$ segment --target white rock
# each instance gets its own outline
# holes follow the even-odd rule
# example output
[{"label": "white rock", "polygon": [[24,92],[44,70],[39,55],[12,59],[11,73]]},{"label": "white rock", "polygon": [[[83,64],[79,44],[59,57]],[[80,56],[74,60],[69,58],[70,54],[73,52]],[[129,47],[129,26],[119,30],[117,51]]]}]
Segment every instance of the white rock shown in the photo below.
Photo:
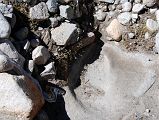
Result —
[{"label": "white rock", "polygon": [[19,54],[14,46],[10,41],[6,39],[7,40],[0,40],[0,50],[10,58],[22,66],[23,66],[25,59],[22,55]]},{"label": "white rock", "polygon": [[142,4],[135,4],[132,9],[132,12],[136,13],[140,13],[144,8],[144,5]]},{"label": "white rock", "polygon": [[52,38],[56,43],[58,45],[66,45],[71,44],[77,42],[78,34],[76,24],[68,23],[64,22],[66,23],[62,23],[59,27],[54,28],[56,29],[51,29],[51,32]]},{"label": "white rock", "polygon": [[158,30],[159,28],[159,24],[155,21],[151,19],[147,19],[146,24],[146,26],[149,31],[154,32]]},{"label": "white rock", "polygon": [[8,38],[10,35],[11,31],[11,27],[7,20],[5,18],[2,14],[1,12],[0,15],[0,27],[1,25],[0,30],[0,38]]},{"label": "white rock", "polygon": [[28,64],[28,68],[29,72],[31,72],[32,73],[34,69],[35,64],[34,61],[35,60],[29,60]]},{"label": "white rock", "polygon": [[112,20],[112,21],[106,29],[107,34],[112,38],[117,41],[120,41],[121,40],[122,32],[122,26],[117,19],[116,19]]},{"label": "white rock", "polygon": [[49,19],[51,23],[52,28],[53,28],[57,27],[59,23],[57,18],[54,17],[53,19],[52,17],[50,18]]},{"label": "white rock", "polygon": [[0,55],[0,72],[5,72],[13,69],[14,65],[12,63],[9,58],[8,58],[4,55]]},{"label": "white rock", "polygon": [[27,77],[23,76],[18,76],[12,75],[5,73],[0,73],[0,85],[1,83],[0,92],[0,97],[1,95],[0,104],[0,119],[3,120],[30,120],[34,118],[35,116],[39,111],[43,105],[44,103],[43,97],[41,93],[37,87],[32,80]]},{"label": "white rock", "polygon": [[155,37],[155,48],[158,53],[159,53],[159,32],[158,32]]},{"label": "white rock", "polygon": [[157,8],[150,8],[150,13],[153,14],[157,11]]},{"label": "white rock", "polygon": [[130,39],[133,39],[135,36],[135,34],[133,33],[129,33],[128,35]]},{"label": "white rock", "polygon": [[147,7],[151,7],[155,5],[156,4],[156,0],[143,0],[143,4],[147,6]]},{"label": "white rock", "polygon": [[114,3],[114,0],[99,0],[97,1],[109,3]]},{"label": "white rock", "polygon": [[31,19],[42,20],[48,19],[49,17],[48,9],[46,4],[43,2],[39,3],[38,5],[34,5],[36,6],[30,8],[29,15]]},{"label": "white rock", "polygon": [[24,44],[24,50],[28,51],[30,47],[30,43],[27,39],[25,46]]},{"label": "white rock", "polygon": [[101,10],[98,10],[94,16],[98,19],[96,20],[103,21],[104,21],[106,17],[106,12],[104,12],[100,9]]},{"label": "white rock", "polygon": [[141,0],[137,0],[133,1],[136,3],[141,3]]},{"label": "white rock", "polygon": [[68,19],[74,19],[75,18],[74,13],[74,11],[72,7],[68,5],[60,5],[59,10],[60,8],[60,15],[65,18]]},{"label": "white rock", "polygon": [[120,14],[119,14],[117,18],[120,23],[124,25],[126,25],[131,21],[132,17],[130,12],[124,12]]},{"label": "white rock", "polygon": [[159,11],[158,9],[155,13],[157,22],[159,23]]},{"label": "white rock", "polygon": [[128,0],[120,0],[121,5],[122,4],[126,2],[128,2]]},{"label": "white rock", "polygon": [[135,23],[136,23],[139,16],[137,15],[139,14],[132,14],[132,22]]},{"label": "white rock", "polygon": [[49,12],[54,13],[56,13],[58,9],[58,5],[57,0],[48,0],[46,3],[46,4],[48,8]]},{"label": "white rock", "polygon": [[46,63],[50,57],[50,54],[48,50],[46,50],[48,49],[43,46],[39,46],[35,48],[32,53],[32,58],[37,65],[42,65]]},{"label": "white rock", "polygon": [[122,11],[127,12],[131,11],[132,7],[132,3],[130,2],[126,2],[122,4]]}]

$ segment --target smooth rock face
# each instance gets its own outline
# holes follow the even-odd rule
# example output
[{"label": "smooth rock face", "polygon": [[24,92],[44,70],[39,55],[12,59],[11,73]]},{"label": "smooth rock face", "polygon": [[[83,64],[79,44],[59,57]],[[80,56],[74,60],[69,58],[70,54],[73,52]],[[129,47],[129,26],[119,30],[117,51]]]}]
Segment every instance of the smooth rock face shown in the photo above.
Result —
[{"label": "smooth rock face", "polygon": [[43,46],[39,46],[35,48],[32,53],[32,58],[37,65],[42,65],[46,63],[50,57],[50,54],[48,50],[46,50],[48,49]]},{"label": "smooth rock face", "polygon": [[8,58],[4,55],[0,55],[0,72],[5,72],[13,69],[14,65],[12,63],[9,58]]},{"label": "smooth rock face", "polygon": [[155,5],[156,4],[156,0],[143,0],[143,4],[147,6],[147,7],[151,7]]},{"label": "smooth rock face", "polygon": [[65,45],[72,44],[76,42],[77,42],[78,35],[77,30],[76,24],[66,23],[66,21],[64,24],[63,22],[60,26],[55,28],[56,29],[51,29],[51,32],[52,38],[56,43],[58,45]]},{"label": "smooth rock face", "polygon": [[144,5],[140,4],[135,4],[132,9],[132,12],[136,13],[140,13],[144,8]]},{"label": "smooth rock face", "polygon": [[127,12],[131,11],[132,7],[132,3],[130,2],[126,2],[122,4],[122,11]]},{"label": "smooth rock face", "polygon": [[[159,85],[158,71],[159,64],[158,60],[158,56],[150,56],[146,54],[133,53],[129,53],[122,51],[119,47],[115,45],[105,44],[102,51],[101,55],[98,60],[91,64],[85,67],[85,70],[81,76],[81,85],[73,91],[76,98],[71,94],[73,92],[66,88],[65,102],[67,112],[71,119],[72,120],[120,120],[122,117],[122,120],[140,120],[140,116],[144,118],[148,118],[148,120],[158,120],[159,117],[158,112],[159,108],[158,103],[159,98],[155,96],[157,96],[159,91],[157,86]],[[155,115],[149,117],[144,114],[144,110],[151,108],[151,115]],[[76,109],[73,113],[72,111]],[[136,116],[137,113],[139,116]],[[151,59],[151,61],[148,60]]]},{"label": "smooth rock face", "polygon": [[23,66],[25,59],[22,55],[19,54],[14,46],[9,40],[5,39],[4,40],[0,40],[0,51],[1,51],[5,54],[10,58],[22,66]]},{"label": "smooth rock face", "polygon": [[29,120],[34,118],[37,113],[38,113],[42,106],[43,106],[44,102],[42,95],[35,84],[29,78],[22,76],[16,76],[5,73],[0,73],[0,85],[1,83],[0,92],[0,97],[1,95],[0,104],[0,119],[3,120]]},{"label": "smooth rock face", "polygon": [[8,22],[2,14],[1,12],[0,14],[0,27],[1,25],[0,30],[0,38],[8,38],[10,36],[11,30],[10,24]]},{"label": "smooth rock face", "polygon": [[31,19],[42,20],[48,19],[49,17],[48,9],[46,4],[43,2],[39,3],[38,5],[34,5],[36,6],[30,8],[30,10],[29,15]]},{"label": "smooth rock face", "polygon": [[146,24],[146,26],[149,31],[154,32],[158,30],[159,28],[159,24],[155,21],[151,19],[147,19]]},{"label": "smooth rock face", "polygon": [[120,14],[119,14],[117,18],[120,23],[124,25],[126,25],[131,21],[132,17],[130,12],[125,12]]},{"label": "smooth rock face", "polygon": [[110,37],[112,37],[114,40],[119,41],[120,41],[122,34],[122,26],[117,19],[116,19],[112,20],[112,21],[106,29],[106,31]]}]

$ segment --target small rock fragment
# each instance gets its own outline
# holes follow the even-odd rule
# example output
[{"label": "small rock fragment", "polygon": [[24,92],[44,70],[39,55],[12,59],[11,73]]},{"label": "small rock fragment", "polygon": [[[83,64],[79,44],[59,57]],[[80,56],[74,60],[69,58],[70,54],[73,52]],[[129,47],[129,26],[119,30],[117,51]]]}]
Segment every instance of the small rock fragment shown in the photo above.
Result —
[{"label": "small rock fragment", "polygon": [[46,3],[46,4],[48,8],[49,12],[54,13],[56,13],[58,9],[58,5],[57,0],[48,0]]},{"label": "small rock fragment", "polygon": [[147,6],[147,7],[151,7],[155,5],[156,4],[156,0],[143,0],[143,4]]},{"label": "small rock fragment", "polygon": [[39,46],[35,48],[32,53],[32,58],[37,65],[42,65],[46,63],[50,57],[50,54],[48,50],[46,50],[48,49],[43,46]]},{"label": "small rock fragment", "polygon": [[131,13],[129,12],[125,12],[120,14],[119,14],[117,18],[120,23],[124,25],[126,25],[130,22],[132,17],[131,18]]},{"label": "small rock fragment", "polygon": [[96,20],[103,21],[104,21],[106,17],[106,12],[104,12],[100,9],[101,10],[98,10],[94,16],[98,19]]},{"label": "small rock fragment", "polygon": [[122,11],[127,12],[131,11],[132,7],[132,3],[130,2],[126,2],[122,4]]},{"label": "small rock fragment", "polygon": [[130,39],[133,39],[135,36],[135,34],[133,33],[129,33],[128,35]]},{"label": "small rock fragment", "polygon": [[151,19],[147,19],[146,24],[146,26],[149,31],[154,32],[158,30],[159,26],[157,22]]},{"label": "small rock fragment", "polygon": [[144,5],[137,3],[139,4],[135,4],[132,9],[132,12],[135,13],[139,13],[144,9]]},{"label": "small rock fragment", "polygon": [[122,26],[117,19],[116,19],[112,20],[112,21],[106,29],[106,31],[110,37],[112,37],[114,40],[119,41],[121,40],[122,32],[121,28],[122,30]]},{"label": "small rock fragment", "polygon": [[28,65],[28,69],[30,73],[32,73],[34,69],[34,64],[35,66],[34,60],[29,60]]}]

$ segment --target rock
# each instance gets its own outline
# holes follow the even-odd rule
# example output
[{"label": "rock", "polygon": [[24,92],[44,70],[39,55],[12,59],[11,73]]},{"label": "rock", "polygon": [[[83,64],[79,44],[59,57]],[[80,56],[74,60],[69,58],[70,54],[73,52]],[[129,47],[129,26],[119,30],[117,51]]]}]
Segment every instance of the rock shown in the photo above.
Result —
[{"label": "rock", "polygon": [[57,0],[48,0],[46,3],[46,4],[48,8],[49,12],[54,13],[56,13],[58,9],[58,5]]},{"label": "rock", "polygon": [[112,20],[112,21],[106,29],[107,34],[114,39],[114,40],[119,41],[121,40],[122,32],[122,26],[117,19],[116,19]]},{"label": "rock", "polygon": [[102,21],[104,21],[106,17],[106,12],[104,12],[100,9],[101,10],[98,10],[94,16],[95,18],[96,16],[97,20]]},{"label": "rock", "polygon": [[126,25],[130,22],[132,17],[131,18],[131,13],[129,12],[124,12],[120,14],[119,14],[117,18],[120,23],[124,25]]},{"label": "rock", "polygon": [[143,5],[139,3],[137,4],[135,4],[132,9],[132,12],[135,13],[139,13],[144,9],[144,5]]},{"label": "rock", "polygon": [[43,97],[41,93],[37,87],[32,80],[25,76],[18,76],[12,75],[5,73],[0,73],[0,85],[1,83],[0,91],[1,95],[0,104],[0,119],[3,120],[29,120],[34,118],[35,116],[40,110],[44,103],[44,101]]},{"label": "rock", "polygon": [[22,55],[19,54],[14,46],[9,40],[5,39],[4,40],[0,40],[0,51],[1,51],[5,54],[10,58],[16,62],[20,65],[23,66],[25,59]]},{"label": "rock", "polygon": [[155,13],[156,17],[156,19],[159,25],[159,11],[158,9]]},{"label": "rock", "polygon": [[13,6],[11,5],[3,4],[5,3],[0,3],[0,11],[4,16],[12,18],[13,12]]},{"label": "rock", "polygon": [[158,53],[159,53],[159,32],[158,32],[155,37],[155,48]]},{"label": "rock", "polygon": [[151,32],[154,32],[158,30],[159,28],[159,24],[155,21],[151,19],[147,19],[146,24],[147,29]]},{"label": "rock", "polygon": [[122,4],[122,9],[123,7],[122,11],[127,12],[131,11],[132,7],[132,3],[130,2],[126,2]]},{"label": "rock", "polygon": [[128,36],[131,40],[132,39],[135,37],[135,34],[133,33],[129,33]]},{"label": "rock", "polygon": [[59,23],[58,19],[54,17],[55,18],[49,18],[49,19],[51,23],[51,27],[53,28],[57,27]]},{"label": "rock", "polygon": [[47,62],[50,57],[50,54],[48,50],[46,50],[48,49],[43,46],[39,46],[35,48],[32,53],[32,58],[37,65],[43,65]]},{"label": "rock", "polygon": [[97,0],[100,2],[113,3],[114,3],[115,0]]},{"label": "rock", "polygon": [[147,7],[151,7],[155,5],[156,4],[156,0],[143,0],[143,4],[147,6]]},{"label": "rock", "polygon": [[68,5],[60,5],[59,10],[60,8],[60,15],[65,18],[70,20],[75,18],[74,13],[74,11],[72,7]]},{"label": "rock", "polygon": [[28,63],[28,69],[30,73],[32,73],[34,69],[34,65],[35,66],[34,60],[29,60]]},{"label": "rock", "polygon": [[57,0],[61,3],[68,3],[74,0]]},{"label": "rock", "polygon": [[27,51],[29,50],[30,46],[30,42],[27,40],[24,46],[24,50]]},{"label": "rock", "polygon": [[136,23],[139,17],[138,14],[132,14],[132,22],[135,23]]},{"label": "rock", "polygon": [[11,30],[10,24],[8,22],[2,14],[1,12],[0,14],[0,27],[1,25],[0,30],[0,38],[8,38],[10,36]]},{"label": "rock", "polygon": [[15,39],[21,40],[25,40],[27,38],[29,31],[27,27],[24,27],[20,29],[13,35],[17,38]]},{"label": "rock", "polygon": [[37,20],[44,20],[49,18],[49,13],[48,12],[47,5],[43,2],[42,2],[38,4],[33,7],[30,8],[29,14],[30,18],[34,20],[34,19]]},{"label": "rock", "polygon": [[153,14],[157,11],[157,8],[150,8],[150,13]]},{"label": "rock", "polygon": [[56,70],[55,69],[54,62],[53,62],[49,63],[49,64],[45,66],[45,69],[40,75],[42,79],[42,80],[51,81],[55,80]]},{"label": "rock", "polygon": [[74,43],[77,42],[78,34],[76,24],[68,23],[64,22],[66,23],[62,23],[59,27],[54,28],[56,29],[51,29],[51,34],[52,38],[56,43],[58,45],[69,45]]},{"label": "rock", "polygon": [[120,0],[121,5],[122,4],[130,1],[126,0]]},{"label": "rock", "polygon": [[141,3],[141,0],[137,0],[133,1],[136,3]]},{"label": "rock", "polygon": [[31,38],[30,43],[33,48],[37,47],[40,43],[39,39],[32,39]]},{"label": "rock", "polygon": [[5,72],[13,69],[14,65],[12,63],[9,58],[8,59],[5,55],[1,55],[0,53],[0,72]]}]

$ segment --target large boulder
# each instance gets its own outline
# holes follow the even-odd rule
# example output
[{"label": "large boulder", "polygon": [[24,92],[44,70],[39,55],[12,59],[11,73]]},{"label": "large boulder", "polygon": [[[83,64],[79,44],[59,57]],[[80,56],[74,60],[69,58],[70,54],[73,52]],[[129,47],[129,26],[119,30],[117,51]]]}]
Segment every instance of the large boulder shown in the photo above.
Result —
[{"label": "large boulder", "polygon": [[0,85],[1,83],[0,92],[0,97],[1,95],[0,102],[0,119],[3,120],[30,120],[34,118],[35,116],[39,111],[43,105],[44,104],[44,100],[40,91],[37,87],[33,82],[33,81],[25,76],[17,76],[6,73],[0,73]]}]

